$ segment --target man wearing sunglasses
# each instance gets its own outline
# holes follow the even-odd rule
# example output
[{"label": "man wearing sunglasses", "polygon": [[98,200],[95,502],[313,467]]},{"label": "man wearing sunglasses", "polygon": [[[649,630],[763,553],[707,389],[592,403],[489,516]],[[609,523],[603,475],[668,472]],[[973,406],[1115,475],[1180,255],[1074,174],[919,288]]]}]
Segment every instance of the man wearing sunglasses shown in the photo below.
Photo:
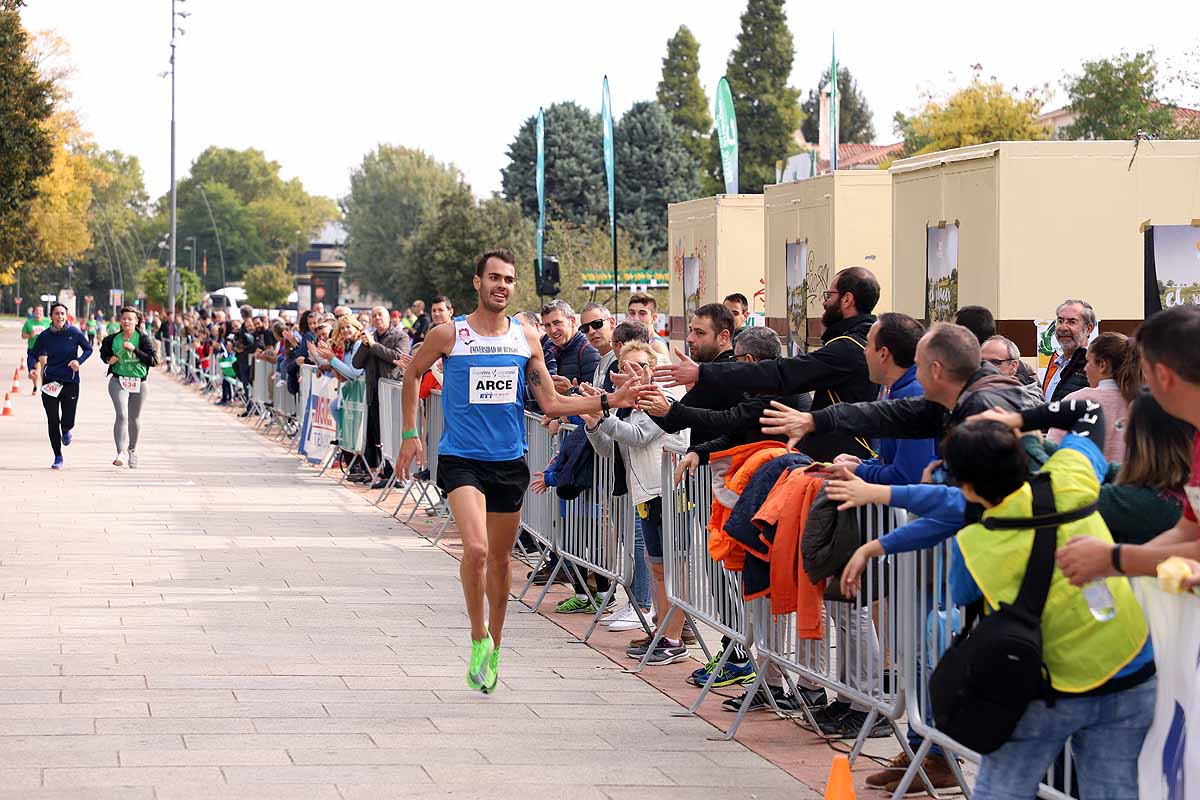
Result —
[{"label": "man wearing sunglasses", "polygon": [[605,377],[617,357],[612,345],[613,325],[610,311],[600,303],[590,303],[583,307],[581,314],[580,331],[585,335],[588,343],[601,355],[594,373],[588,380],[597,388],[601,388]]}]

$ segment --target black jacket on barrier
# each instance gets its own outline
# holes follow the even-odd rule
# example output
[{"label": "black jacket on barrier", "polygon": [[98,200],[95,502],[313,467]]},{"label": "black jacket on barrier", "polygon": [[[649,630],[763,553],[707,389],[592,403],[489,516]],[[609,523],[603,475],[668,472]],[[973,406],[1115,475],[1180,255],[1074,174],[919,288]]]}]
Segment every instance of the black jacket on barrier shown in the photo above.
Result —
[{"label": "black jacket on barrier", "polygon": [[[868,330],[876,319],[874,315],[857,315],[837,322],[827,328],[822,335],[823,346],[812,352],[763,362],[726,364],[701,364],[699,379],[693,390],[704,390],[717,385],[736,387],[738,391],[754,394],[792,395],[813,392],[812,409],[819,410],[840,403],[856,403],[877,399],[880,387],[870,381],[865,355]],[[799,449],[817,461],[830,461],[839,454],[846,453],[865,459],[873,455],[866,446],[843,428],[831,428],[808,436],[799,444]]]},{"label": "black jacket on barrier", "polygon": [[836,404],[813,412],[814,430],[821,433],[841,431],[871,438],[892,438],[909,439],[934,438],[939,443],[948,432],[971,416],[997,406],[1018,412],[1037,405],[1018,380],[1001,374],[990,364],[985,364],[969,378],[954,407],[950,410],[924,397],[919,397],[861,403],[846,403]]},{"label": "black jacket on barrier", "polygon": [[812,399],[808,394],[783,396],[744,396],[741,402],[731,408],[720,410],[712,410],[690,407],[682,403],[672,404],[667,418],[686,427],[721,431],[721,435],[704,442],[693,442],[688,451],[698,453],[701,463],[708,463],[709,454],[752,442],[772,439],[786,442],[787,437],[769,436],[763,433],[760,423],[763,411],[770,406],[772,400],[802,411],[810,411]]}]

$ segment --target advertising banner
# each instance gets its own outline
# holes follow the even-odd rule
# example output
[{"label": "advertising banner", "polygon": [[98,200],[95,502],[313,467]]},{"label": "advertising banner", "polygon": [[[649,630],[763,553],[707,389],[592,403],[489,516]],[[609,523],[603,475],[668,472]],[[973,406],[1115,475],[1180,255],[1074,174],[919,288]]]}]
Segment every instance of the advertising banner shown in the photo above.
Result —
[{"label": "advertising banner", "polygon": [[927,258],[926,319],[930,324],[941,321],[952,322],[958,307],[958,223],[944,223],[935,227],[927,227]]},{"label": "advertising banner", "polygon": [[701,259],[696,256],[688,256],[683,258],[683,277],[684,305],[683,316],[685,325],[689,324],[692,314],[700,306],[701,288]]},{"label": "advertising banner", "polygon": [[543,254],[545,221],[544,152],[544,116],[543,109],[539,108],[536,123],[536,187],[538,210],[538,216],[536,232],[536,253],[539,283],[542,276]]},{"label": "advertising banner", "polygon": [[366,391],[364,379],[360,378],[344,382],[341,387],[341,413],[337,433],[339,445],[342,449],[355,453],[363,453],[365,447]]},{"label": "advertising banner", "polygon": [[726,194],[736,194],[739,190],[738,134],[736,116],[731,90],[727,79],[722,76],[717,86],[715,104],[715,118],[725,191]]},{"label": "advertising banner", "polygon": [[338,434],[332,408],[337,392],[337,382],[333,377],[321,376],[314,379],[305,412],[303,452],[311,464],[319,464],[323,462],[329,447]]},{"label": "advertising banner", "polygon": [[1145,282],[1144,313],[1147,318],[1158,311],[1182,304],[1200,305],[1200,226],[1186,225],[1148,226],[1144,233],[1145,241]]},{"label": "advertising banner", "polygon": [[786,246],[786,284],[787,314],[789,334],[788,343],[788,356],[794,356],[805,352],[805,341],[807,337],[807,273],[808,241],[804,240],[799,242],[789,242]]}]

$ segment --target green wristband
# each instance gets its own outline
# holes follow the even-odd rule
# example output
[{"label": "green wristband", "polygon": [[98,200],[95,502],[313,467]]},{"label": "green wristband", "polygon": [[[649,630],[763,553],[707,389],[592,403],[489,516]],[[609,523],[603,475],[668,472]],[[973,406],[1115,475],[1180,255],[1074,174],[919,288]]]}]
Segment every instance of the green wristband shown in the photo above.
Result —
[{"label": "green wristband", "polygon": [[403,440],[410,439],[415,439],[419,438],[419,432],[415,429],[410,429],[402,432],[401,436]]}]

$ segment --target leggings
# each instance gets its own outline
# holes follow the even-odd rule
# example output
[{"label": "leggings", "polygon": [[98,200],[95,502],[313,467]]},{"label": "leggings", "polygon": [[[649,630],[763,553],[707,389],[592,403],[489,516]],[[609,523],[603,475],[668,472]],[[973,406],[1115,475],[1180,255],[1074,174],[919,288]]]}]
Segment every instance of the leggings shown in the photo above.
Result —
[{"label": "leggings", "polygon": [[46,415],[50,442],[55,456],[61,458],[62,432],[71,430],[74,426],[79,393],[79,383],[63,383],[58,397],[53,397],[41,391],[41,399]]},{"label": "leggings", "polygon": [[115,418],[113,432],[117,452],[134,451],[137,447],[139,435],[139,420],[140,412],[146,396],[148,381],[142,380],[140,393],[130,393],[122,389],[119,378],[115,375],[110,377],[108,391],[115,410]]}]

